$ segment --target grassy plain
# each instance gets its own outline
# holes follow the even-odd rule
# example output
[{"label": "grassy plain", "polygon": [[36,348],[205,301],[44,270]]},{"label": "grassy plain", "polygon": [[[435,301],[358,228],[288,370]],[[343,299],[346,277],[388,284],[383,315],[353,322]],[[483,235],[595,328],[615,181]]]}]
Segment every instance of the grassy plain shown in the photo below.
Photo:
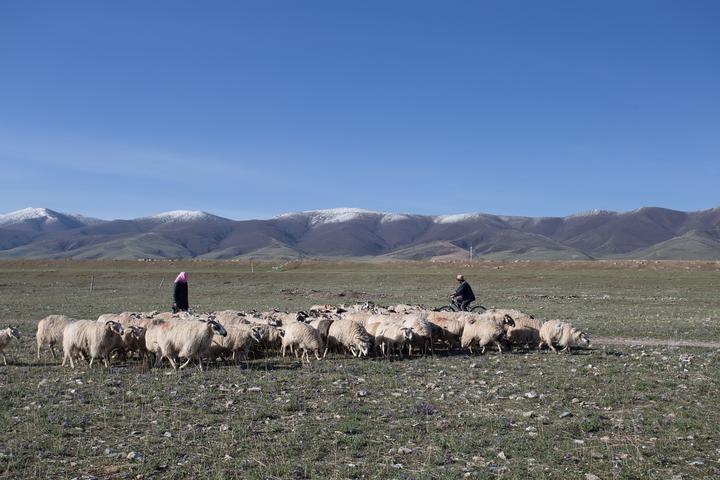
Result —
[{"label": "grassy plain", "polygon": [[259,358],[241,366],[218,366],[206,371],[143,370],[137,362],[118,363],[111,370],[62,369],[47,356],[39,362],[34,359],[34,327],[38,319],[50,313],[63,313],[79,318],[95,318],[102,313],[127,310],[166,310],[170,302],[170,284],[179,270],[190,271],[190,299],[194,310],[273,308],[296,310],[317,303],[364,302],[442,304],[457,272],[465,273],[485,306],[515,307],[545,318],[567,319],[597,335],[716,340],[720,337],[720,263],[655,263],[639,262],[434,264],[430,263],[291,263],[276,271],[269,265],[228,262],[0,262],[0,320],[19,324],[23,338],[6,349],[10,365],[0,368],[0,477],[7,478],[345,478],[591,478],[705,478],[720,476],[720,437],[714,417],[720,406],[720,357],[717,350],[649,347],[601,347],[571,355],[521,352],[470,357],[461,353],[393,362],[332,357],[305,367],[290,359]]}]

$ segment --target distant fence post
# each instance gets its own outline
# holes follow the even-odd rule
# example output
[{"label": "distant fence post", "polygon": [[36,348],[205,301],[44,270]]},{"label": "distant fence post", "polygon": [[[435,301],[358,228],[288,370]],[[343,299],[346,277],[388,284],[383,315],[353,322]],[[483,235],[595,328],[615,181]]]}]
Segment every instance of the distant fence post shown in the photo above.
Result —
[{"label": "distant fence post", "polygon": [[254,264],[251,260],[251,273],[254,273]]},{"label": "distant fence post", "polygon": [[160,284],[159,285],[159,289],[162,288],[164,281],[164,276],[161,280]]},{"label": "distant fence post", "polygon": [[90,289],[91,293],[94,289],[94,276],[91,276]]}]

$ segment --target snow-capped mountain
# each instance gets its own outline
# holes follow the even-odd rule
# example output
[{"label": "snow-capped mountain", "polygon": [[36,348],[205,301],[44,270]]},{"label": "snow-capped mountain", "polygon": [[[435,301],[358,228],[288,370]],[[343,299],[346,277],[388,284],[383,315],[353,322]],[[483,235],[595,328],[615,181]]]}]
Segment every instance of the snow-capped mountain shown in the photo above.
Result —
[{"label": "snow-capped mountain", "polygon": [[228,219],[213,215],[203,211],[179,210],[173,210],[146,217],[135,219],[139,221],[153,221],[163,223],[194,222],[201,221],[231,221]]},{"label": "snow-capped mountain", "polygon": [[28,208],[0,215],[0,258],[188,258],[225,259],[229,258],[376,257],[402,259],[467,258],[472,246],[475,258],[508,259],[676,258],[720,260],[720,207],[697,212],[684,212],[652,207],[646,207],[628,212],[589,211],[565,217],[534,217],[500,216],[475,212],[460,214],[434,215],[382,212],[353,208],[323,209],[288,213],[266,220],[236,221],[200,211],[176,210],[130,220],[102,220],[40,208]]},{"label": "snow-capped mountain", "polygon": [[77,228],[91,223],[94,219],[90,219],[78,215],[66,214],[45,208],[38,208],[31,207],[0,215],[0,228],[9,228],[23,230],[43,231],[50,230],[63,230]]}]

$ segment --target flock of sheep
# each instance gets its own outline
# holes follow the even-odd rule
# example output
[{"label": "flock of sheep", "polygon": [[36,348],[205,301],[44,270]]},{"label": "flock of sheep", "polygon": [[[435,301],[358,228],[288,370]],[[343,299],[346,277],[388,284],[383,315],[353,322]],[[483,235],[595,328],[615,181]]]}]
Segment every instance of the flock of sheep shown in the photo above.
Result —
[{"label": "flock of sheep", "polygon": [[[500,353],[513,347],[562,349],[589,346],[589,336],[568,323],[558,320],[542,321],[516,310],[495,309],[482,313],[428,311],[416,306],[379,307],[368,303],[345,308],[318,304],[306,312],[286,313],[276,311],[260,313],[228,310],[200,315],[150,312],[146,313],[129,312],[102,315],[96,320],[76,320],[63,315],[50,315],[39,321],[36,337],[38,360],[45,346],[56,359],[55,347],[63,346],[63,364],[74,368],[79,358],[89,362],[90,367],[100,358],[108,368],[113,357],[125,359],[136,356],[151,365],[159,366],[166,359],[173,368],[183,369],[193,362],[202,370],[206,362],[247,359],[250,355],[266,355],[276,352],[285,356],[288,350],[301,360],[309,363],[311,354],[320,361],[329,352],[364,357],[373,355],[387,358],[432,353],[437,349],[448,350],[467,349],[471,354],[478,349],[483,354],[488,346],[495,346]],[[0,330],[0,353],[11,338],[20,338],[16,328]]]}]

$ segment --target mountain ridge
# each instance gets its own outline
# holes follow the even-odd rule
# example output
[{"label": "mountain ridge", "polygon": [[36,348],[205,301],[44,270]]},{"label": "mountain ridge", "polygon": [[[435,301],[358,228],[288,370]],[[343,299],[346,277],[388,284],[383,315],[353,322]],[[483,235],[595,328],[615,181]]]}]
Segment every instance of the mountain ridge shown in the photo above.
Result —
[{"label": "mountain ridge", "polygon": [[643,207],[627,212],[593,210],[562,217],[537,217],[496,215],[477,212],[441,215],[381,212],[356,208],[321,209],[287,213],[263,220],[235,220],[200,211],[177,210],[126,220],[105,220],[60,212],[47,208],[28,208],[0,215],[0,258],[209,258],[222,259],[245,258],[300,258],[304,257],[421,259],[444,258],[468,258],[471,246],[475,258],[556,260],[628,258],[720,260],[720,206],[691,213],[657,207]]}]

